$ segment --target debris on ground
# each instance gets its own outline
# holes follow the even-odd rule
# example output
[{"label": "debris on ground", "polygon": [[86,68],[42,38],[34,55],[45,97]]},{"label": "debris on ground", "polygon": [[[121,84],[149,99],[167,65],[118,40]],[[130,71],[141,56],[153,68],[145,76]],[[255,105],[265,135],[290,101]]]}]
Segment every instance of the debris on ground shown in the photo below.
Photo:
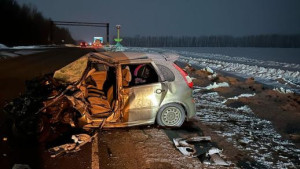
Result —
[{"label": "debris on ground", "polygon": [[189,144],[186,142],[187,141],[181,138],[174,138],[173,141],[177,149],[184,155],[190,157],[195,157],[196,149],[195,151],[194,145]]},{"label": "debris on ground", "polygon": [[214,147],[210,149],[206,155],[209,157],[210,157],[210,161],[213,162],[210,164],[216,165],[227,166],[231,165],[225,161],[221,156],[222,150],[221,150],[217,148]]},{"label": "debris on ground", "polygon": [[191,143],[205,141],[211,141],[211,137],[209,136],[199,136],[197,137],[192,137],[187,139],[179,138],[174,138],[173,141],[177,149],[183,154],[190,157],[196,157],[197,155],[195,154],[196,152],[194,145],[188,143]]},{"label": "debris on ground", "polygon": [[95,136],[96,138],[97,134],[97,132],[95,135],[91,137],[90,135],[86,134],[80,134],[72,135],[72,137],[71,137],[74,142],[75,143],[69,143],[58,146],[51,148],[48,150],[51,154],[51,157],[56,157],[65,153],[69,153],[76,152],[82,149],[79,148],[81,147],[87,143],[92,141]]},{"label": "debris on ground", "polygon": [[[196,136],[198,137],[193,137],[185,139],[183,138],[174,138],[173,141],[176,148],[184,155],[188,157],[197,157],[201,154],[197,154],[196,148],[194,144],[193,143],[201,142],[206,141],[211,141],[211,137],[209,136]],[[224,160],[221,156],[222,150],[218,149],[219,148],[212,147],[205,153],[206,158],[204,161],[205,164],[218,165],[225,166],[229,166],[230,164]]]}]

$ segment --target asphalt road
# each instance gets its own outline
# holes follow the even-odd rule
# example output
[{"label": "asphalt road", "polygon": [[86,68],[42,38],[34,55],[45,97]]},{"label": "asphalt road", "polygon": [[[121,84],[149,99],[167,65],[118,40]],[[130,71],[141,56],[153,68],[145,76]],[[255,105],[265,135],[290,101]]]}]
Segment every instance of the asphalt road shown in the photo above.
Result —
[{"label": "asphalt road", "polygon": [[67,168],[71,169],[80,168],[85,169],[91,168],[91,145],[86,145],[83,150],[73,155],[64,156],[59,158],[51,159],[44,145],[31,142],[26,142],[23,140],[17,140],[11,135],[10,128],[11,124],[5,117],[2,108],[5,102],[17,97],[21,93],[24,91],[25,81],[46,74],[53,72],[58,69],[77,59],[87,53],[93,51],[93,49],[67,48],[53,48],[44,50],[43,52],[30,55],[21,56],[4,60],[0,60],[0,120],[0,169],[11,169],[14,164],[26,164],[33,168]]}]

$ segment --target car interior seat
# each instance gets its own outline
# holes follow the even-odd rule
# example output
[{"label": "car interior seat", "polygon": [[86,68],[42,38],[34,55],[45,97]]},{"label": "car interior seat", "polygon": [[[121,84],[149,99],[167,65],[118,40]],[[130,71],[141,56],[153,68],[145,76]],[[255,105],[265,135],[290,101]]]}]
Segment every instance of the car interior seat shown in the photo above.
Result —
[{"label": "car interior seat", "polygon": [[127,66],[123,69],[122,70],[122,83],[123,87],[125,87],[129,86],[130,81],[131,83],[132,77],[129,66]]},{"label": "car interior seat", "polygon": [[96,85],[96,86],[99,90],[103,90],[103,86],[105,81],[106,81],[107,75],[107,71],[96,71],[91,74],[91,78],[95,81]]},{"label": "car interior seat", "polygon": [[113,95],[114,91],[113,93],[113,84],[109,89],[107,93],[107,99],[108,103],[112,106],[110,107],[113,107],[112,104],[114,98]]},{"label": "car interior seat", "polygon": [[[92,79],[90,83],[84,82],[87,93],[86,98],[90,105],[88,108],[90,113],[92,116],[101,118],[102,117],[106,117],[110,114],[111,110],[111,102],[113,101],[108,101],[104,91],[103,90],[103,85],[106,80],[107,71],[96,71],[93,69],[88,72],[86,80],[87,79]],[[112,87],[111,91],[106,92],[108,93],[110,92],[113,93]]]}]

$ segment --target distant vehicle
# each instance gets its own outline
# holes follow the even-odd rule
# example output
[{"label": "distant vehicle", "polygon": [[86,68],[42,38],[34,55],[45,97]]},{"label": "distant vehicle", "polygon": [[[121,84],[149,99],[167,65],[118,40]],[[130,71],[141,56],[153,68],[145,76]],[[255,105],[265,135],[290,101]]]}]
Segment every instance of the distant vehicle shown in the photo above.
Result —
[{"label": "distant vehicle", "polygon": [[88,45],[88,43],[86,42],[81,42],[80,45],[82,48],[85,47],[89,46]]},{"label": "distant vehicle", "polygon": [[94,47],[98,47],[98,48],[102,47],[101,41],[98,39],[96,39],[93,44]]},{"label": "distant vehicle", "polygon": [[103,41],[103,37],[94,37],[93,46],[97,48],[98,48],[102,47]]}]

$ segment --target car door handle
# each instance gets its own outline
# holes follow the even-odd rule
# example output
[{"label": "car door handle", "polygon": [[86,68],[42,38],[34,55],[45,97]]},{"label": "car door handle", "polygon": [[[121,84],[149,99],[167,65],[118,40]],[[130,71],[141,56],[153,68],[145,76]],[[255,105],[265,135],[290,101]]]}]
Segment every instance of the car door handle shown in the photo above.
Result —
[{"label": "car door handle", "polygon": [[156,89],[155,93],[160,94],[163,92],[165,92],[165,90],[163,89]]}]

